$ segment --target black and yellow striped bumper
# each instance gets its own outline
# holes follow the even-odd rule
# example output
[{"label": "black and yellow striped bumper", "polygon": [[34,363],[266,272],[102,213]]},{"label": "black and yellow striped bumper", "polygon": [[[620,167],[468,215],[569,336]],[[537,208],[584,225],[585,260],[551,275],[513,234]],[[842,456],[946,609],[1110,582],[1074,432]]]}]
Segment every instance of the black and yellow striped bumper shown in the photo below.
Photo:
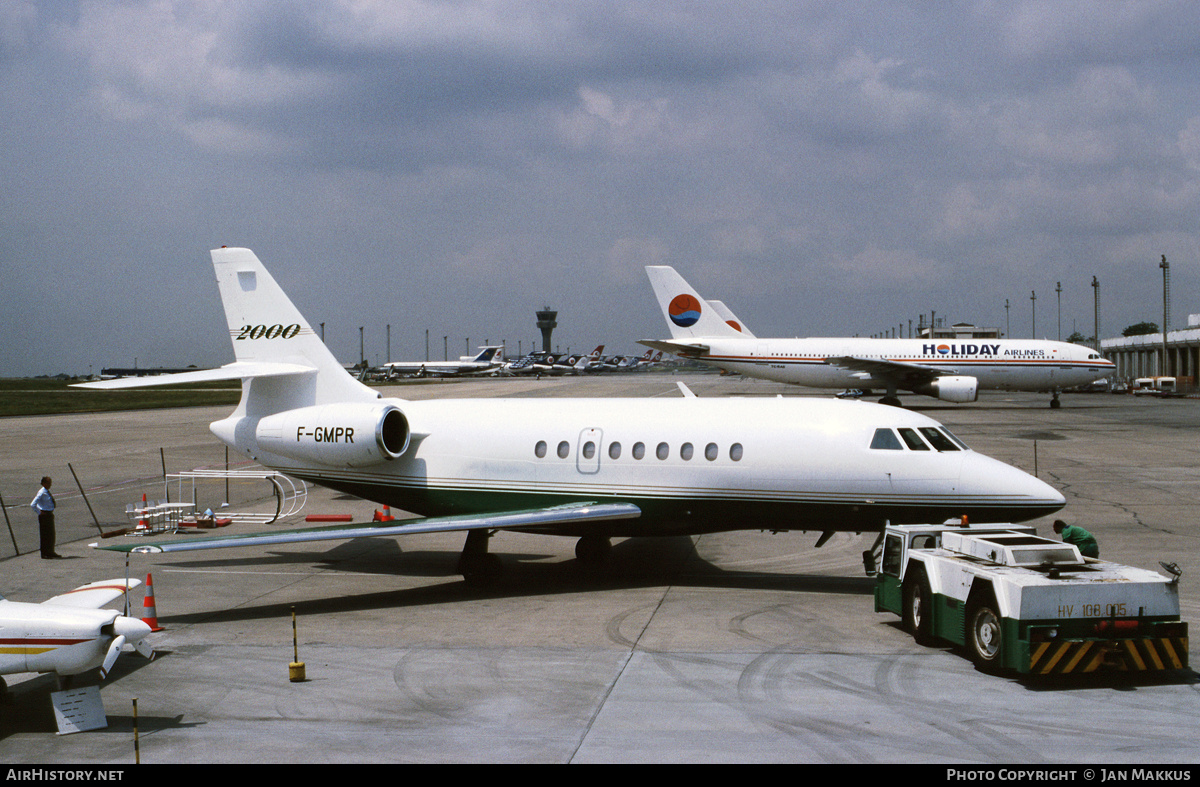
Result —
[{"label": "black and yellow striped bumper", "polygon": [[1028,673],[1041,675],[1091,672],[1106,669],[1133,671],[1147,671],[1181,669],[1188,666],[1188,638],[1184,636],[1125,639],[1071,640],[1031,643]]}]

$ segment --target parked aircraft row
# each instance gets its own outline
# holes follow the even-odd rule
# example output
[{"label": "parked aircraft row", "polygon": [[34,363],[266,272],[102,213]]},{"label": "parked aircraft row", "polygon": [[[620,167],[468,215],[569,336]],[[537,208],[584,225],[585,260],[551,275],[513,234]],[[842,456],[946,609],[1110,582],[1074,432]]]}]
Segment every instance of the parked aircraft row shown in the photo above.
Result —
[{"label": "parked aircraft row", "polygon": [[[116,551],[174,551],[452,531],[467,533],[459,568],[468,580],[495,578],[500,562],[488,552],[488,540],[499,531],[527,531],[579,538],[575,553],[583,560],[605,554],[610,538],[696,534],[728,530],[805,530],[822,532],[818,545],[836,531],[881,531],[885,523],[926,523],[964,516],[978,522],[1017,522],[1053,513],[1065,504],[1063,495],[1037,478],[971,450],[932,418],[895,407],[800,397],[587,399],[537,398],[411,401],[385,397],[347,374],[253,252],[243,248],[219,248],[211,253],[236,360],[221,368],[161,377],[87,383],[87,388],[121,388],[220,379],[241,379],[242,398],[230,416],[210,424],[214,436],[257,463],[295,477],[422,516],[416,520],[103,546]],[[279,330],[247,331],[244,327],[277,325]],[[666,343],[674,351],[687,345]]]},{"label": "parked aircraft row", "polygon": [[1045,340],[976,339],[965,340],[838,338],[759,338],[748,332],[722,302],[704,300],[672,267],[647,265],[646,270],[672,338],[664,340],[643,340],[639,343],[734,373],[815,388],[884,388],[883,404],[899,405],[898,391],[903,390],[952,402],[975,402],[980,389],[1051,392],[1050,407],[1060,407],[1060,391],[1114,374],[1116,366],[1091,348],[1075,344]]},{"label": "parked aircraft row", "polygon": [[603,344],[587,355],[561,355],[545,352],[535,352],[513,360],[503,358],[503,345],[482,346],[480,353],[474,356],[462,356],[456,361],[413,361],[389,362],[362,372],[365,378],[387,380],[403,377],[431,377],[556,375],[604,372],[643,370],[662,362],[662,351],[649,350],[642,356],[603,356]]},{"label": "parked aircraft row", "polygon": [[532,353],[505,366],[499,373],[503,375],[553,375],[613,372],[621,372],[650,369],[662,362],[662,351],[648,350],[642,357],[630,356],[603,356],[604,345],[600,345],[587,355],[573,355],[565,356],[542,352]]}]

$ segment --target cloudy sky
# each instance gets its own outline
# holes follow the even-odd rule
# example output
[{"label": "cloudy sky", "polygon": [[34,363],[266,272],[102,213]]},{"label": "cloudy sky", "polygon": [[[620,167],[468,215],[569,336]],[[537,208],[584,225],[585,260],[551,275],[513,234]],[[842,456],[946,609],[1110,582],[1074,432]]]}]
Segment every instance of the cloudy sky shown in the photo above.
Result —
[{"label": "cloudy sky", "polygon": [[1057,337],[1060,281],[1062,333],[1093,333],[1093,275],[1101,284],[1101,336],[1138,321],[1162,321],[1161,255],[1171,261],[1173,328],[1200,310],[1196,294],[1200,191],[1200,3],[1116,2],[745,0],[730,2],[296,0],[51,2],[0,0],[0,99],[3,103],[0,217],[0,376],[78,373],[107,366],[216,365],[233,360],[207,250],[238,244],[254,249],[342,361],[357,362],[362,325],[368,360],[383,361],[390,324],[392,359],[422,359],[429,330],[432,357],[457,356],[486,339],[526,350],[538,339],[533,311],[547,304],[559,310],[559,348],[637,352],[636,340],[667,334],[642,268],[648,264],[672,264],[706,297],[723,299],[759,336],[874,335],[928,315],[1005,328],[1015,337]]}]

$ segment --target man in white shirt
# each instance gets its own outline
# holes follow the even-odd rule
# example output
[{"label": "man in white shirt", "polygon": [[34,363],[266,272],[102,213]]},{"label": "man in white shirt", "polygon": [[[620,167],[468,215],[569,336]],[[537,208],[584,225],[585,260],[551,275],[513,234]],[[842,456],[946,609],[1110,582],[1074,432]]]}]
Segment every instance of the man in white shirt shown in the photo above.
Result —
[{"label": "man in white shirt", "polygon": [[55,552],[55,529],[54,516],[55,502],[50,490],[52,479],[44,476],[41,480],[42,487],[31,503],[31,507],[37,515],[39,526],[41,555],[42,559],[57,559],[62,557]]}]

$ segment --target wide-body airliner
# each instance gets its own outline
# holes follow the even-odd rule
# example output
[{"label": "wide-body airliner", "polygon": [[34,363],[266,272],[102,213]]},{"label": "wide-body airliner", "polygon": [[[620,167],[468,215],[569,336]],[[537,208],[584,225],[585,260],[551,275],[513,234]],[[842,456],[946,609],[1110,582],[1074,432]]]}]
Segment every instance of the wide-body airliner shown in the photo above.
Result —
[{"label": "wide-body airliner", "polygon": [[469,579],[495,577],[499,562],[487,552],[488,536],[500,529],[578,536],[577,553],[582,559],[604,554],[611,537],[664,536],[744,529],[821,531],[823,540],[836,531],[880,531],[886,522],[939,522],[966,515],[973,521],[1021,521],[1053,513],[1066,503],[1060,492],[1020,470],[969,449],[936,421],[917,413],[871,404],[801,398],[491,399],[410,401],[384,397],[346,373],[250,249],[220,248],[211,253],[237,360],[219,369],[157,377],[89,383],[85,387],[118,388],[213,379],[242,379],[242,399],[232,415],[210,425],[217,438],[263,465],[293,476],[426,517],[422,519],[110,547],[167,551],[445,531],[468,531],[459,570]]},{"label": "wide-body airliner", "polygon": [[648,265],[646,269],[672,336],[671,340],[644,340],[639,343],[747,376],[818,388],[884,388],[883,404],[899,405],[898,391],[904,390],[953,402],[975,402],[980,389],[1051,392],[1051,407],[1060,407],[1059,392],[1113,374],[1116,366],[1089,347],[1057,341],[985,339],[757,338],[731,327],[712,303],[703,300],[672,267]]}]

